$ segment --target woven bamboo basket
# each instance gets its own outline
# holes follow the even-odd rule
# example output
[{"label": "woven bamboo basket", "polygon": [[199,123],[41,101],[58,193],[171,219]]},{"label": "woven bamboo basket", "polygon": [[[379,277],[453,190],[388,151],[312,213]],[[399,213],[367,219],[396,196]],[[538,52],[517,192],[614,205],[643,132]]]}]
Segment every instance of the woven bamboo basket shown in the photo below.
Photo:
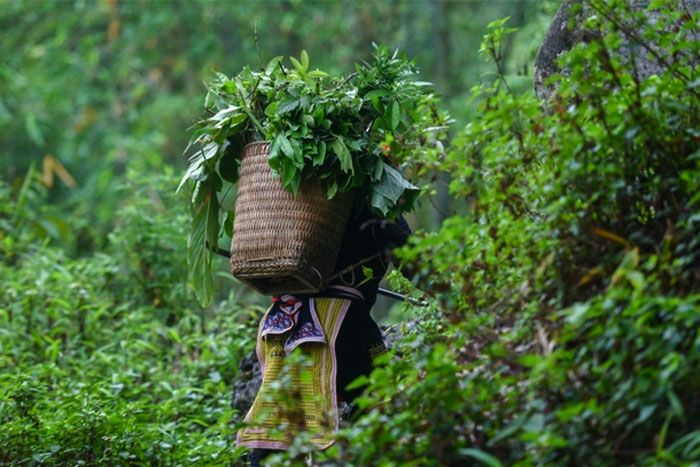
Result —
[{"label": "woven bamboo basket", "polygon": [[329,200],[323,188],[308,181],[302,182],[296,196],[284,189],[279,179],[275,179],[268,163],[269,143],[257,142],[246,145],[242,155],[231,250],[231,269],[234,276],[260,293],[271,295],[286,293],[313,293],[321,290],[332,273],[352,206],[352,197],[347,192]]}]

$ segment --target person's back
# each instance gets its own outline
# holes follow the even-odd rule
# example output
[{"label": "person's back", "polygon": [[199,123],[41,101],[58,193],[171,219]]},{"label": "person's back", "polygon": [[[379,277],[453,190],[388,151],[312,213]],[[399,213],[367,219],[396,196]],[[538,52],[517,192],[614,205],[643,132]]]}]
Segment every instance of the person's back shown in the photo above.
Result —
[{"label": "person's back", "polygon": [[[349,391],[345,390],[347,385],[361,375],[368,375],[372,368],[372,359],[386,351],[381,331],[369,313],[376,302],[379,285],[387,270],[391,261],[393,249],[405,243],[411,231],[404,218],[400,217],[396,223],[381,219],[366,212],[349,222],[336,263],[335,272],[339,276],[330,282],[334,285],[350,286],[361,292],[364,298],[363,303],[357,303],[346,316],[336,341],[336,351],[338,362],[337,388],[341,398],[350,404],[362,391],[362,387]],[[371,270],[369,278],[364,274],[367,269]]]},{"label": "person's back", "polygon": [[[381,219],[365,212],[349,220],[329,286],[319,294],[295,296],[291,294],[274,297],[273,304],[262,319],[258,336],[257,352],[263,371],[263,384],[246,418],[251,427],[240,430],[238,440],[239,444],[253,448],[252,465],[259,465],[260,460],[274,450],[286,449],[295,429],[316,429],[324,434],[312,439],[321,450],[332,444],[332,435],[337,428],[338,402],[344,401],[350,404],[362,392],[362,388],[347,390],[347,385],[361,375],[367,375],[372,369],[372,359],[386,351],[381,331],[370,315],[370,311],[375,302],[380,281],[386,272],[391,258],[391,251],[405,242],[411,231],[402,217],[396,223]],[[272,388],[280,385],[279,379],[284,372],[285,356],[298,346],[312,362],[312,383],[293,389],[300,395],[299,399],[324,397],[323,409],[317,404],[311,409],[280,400],[270,404]],[[304,412],[290,418],[303,419],[301,426],[293,427],[291,422],[268,414],[292,413]],[[290,432],[279,438],[270,434],[277,428],[276,424],[286,424]],[[329,415],[335,420],[331,429],[324,428],[319,420],[327,420]],[[266,412],[268,418],[255,424],[255,417],[265,417]],[[316,394],[305,394],[311,387]],[[371,273],[369,279],[364,272],[369,269]]]}]

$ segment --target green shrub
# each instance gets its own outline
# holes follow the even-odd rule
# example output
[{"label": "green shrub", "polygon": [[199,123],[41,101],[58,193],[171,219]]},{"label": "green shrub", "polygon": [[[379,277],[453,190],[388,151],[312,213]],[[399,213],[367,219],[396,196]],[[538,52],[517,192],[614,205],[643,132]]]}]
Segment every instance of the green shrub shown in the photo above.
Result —
[{"label": "green shrub", "polygon": [[[186,278],[187,270],[183,266],[182,252],[186,249],[187,214],[183,196],[174,196],[173,187],[176,182],[171,169],[165,169],[165,175],[145,177],[139,175],[135,172],[130,172],[116,195],[124,199],[114,218],[114,228],[108,235],[111,254],[121,257],[121,279],[123,293],[128,296],[141,299],[157,308],[169,308],[168,304],[181,303],[188,303],[188,291],[186,287]],[[133,284],[138,284],[140,288],[133,290]]]},{"label": "green shrub", "polygon": [[[16,190],[0,189],[0,218],[5,249],[0,268],[0,404],[0,462],[4,465],[89,465],[232,463],[242,454],[236,449],[230,386],[238,371],[238,360],[252,348],[254,332],[252,320],[260,310],[241,301],[232,291],[209,309],[201,310],[187,293],[185,281],[183,223],[187,207],[171,195],[176,181],[170,173],[158,178],[132,176],[121,192],[123,196],[107,251],[73,258],[33,226],[33,221],[43,217],[40,183],[30,173],[19,197]],[[22,220],[10,224],[8,218]]]},{"label": "green shrub", "polygon": [[[474,90],[480,111],[455,140],[440,168],[451,175],[450,192],[470,206],[466,213],[449,218],[435,234],[421,234],[401,252],[405,269],[434,304],[419,313],[420,329],[431,334],[402,343],[403,360],[394,360],[372,374],[365,411],[352,428],[342,434],[340,446],[326,455],[364,465],[467,465],[478,462],[489,465],[600,465],[641,464],[687,465],[700,457],[699,403],[700,330],[700,155],[697,130],[700,126],[700,71],[697,66],[700,15],[654,1],[649,8],[665,8],[656,24],[623,2],[587,1],[596,14],[586,24],[588,38],[559,60],[564,72],[553,80],[558,87],[552,100],[541,104],[532,93],[513,95],[502,76]],[[616,54],[624,36],[634,32],[639,51],[670,51],[650,55],[666,66],[664,74],[639,80]],[[503,21],[494,23],[481,48],[498,63],[502,38],[508,33]]]}]

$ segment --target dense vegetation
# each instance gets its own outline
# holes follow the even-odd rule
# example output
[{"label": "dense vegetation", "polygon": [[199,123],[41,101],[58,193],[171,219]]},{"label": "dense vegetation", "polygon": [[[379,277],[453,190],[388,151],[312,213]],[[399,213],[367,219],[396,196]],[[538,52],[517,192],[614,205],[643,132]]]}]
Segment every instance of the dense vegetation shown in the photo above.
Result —
[{"label": "dense vegetation", "polygon": [[[650,23],[644,13],[631,11],[625,2],[586,2],[595,13],[586,23],[588,39],[559,60],[563,69],[554,98],[544,106],[530,94],[514,95],[503,78],[475,90],[480,112],[455,139],[447,159],[438,163],[451,175],[450,193],[469,202],[468,214],[449,218],[438,232],[418,237],[401,255],[420,288],[434,299],[433,308],[418,315],[419,323],[402,349],[405,356],[371,375],[374,397],[366,400],[367,414],[345,433],[336,455],[367,463],[456,465],[468,458],[488,464],[601,465],[696,465],[700,454],[700,426],[698,422],[700,378],[700,162],[698,131],[700,122],[699,15],[660,1],[649,8],[662,9],[662,20]],[[616,53],[628,31],[644,31],[640,47],[665,66],[665,73],[641,81]],[[506,29],[497,21],[481,48],[496,63]]]},{"label": "dense vegetation", "polygon": [[[473,89],[476,112],[466,111],[445,154],[421,162],[427,182],[448,179],[455,211],[438,229],[424,228],[400,254],[408,280],[394,273],[391,285],[429,300],[427,309],[403,306],[407,335],[370,379],[362,413],[327,452],[313,454],[316,463],[368,465],[579,465],[693,465],[700,456],[700,235],[700,122],[699,17],[665,2],[651,2],[650,8],[668,8],[654,25],[618,1],[591,1],[587,40],[559,60],[563,70],[553,100],[543,104],[504,72],[514,68],[512,32],[505,21],[493,22],[480,47],[494,74]],[[113,1],[90,10],[81,3],[9,3],[0,15],[4,38],[0,51],[10,61],[0,64],[0,152],[0,282],[0,463],[13,465],[62,464],[235,464],[243,453],[235,448],[236,415],[230,407],[230,391],[240,357],[251,349],[253,330],[265,301],[237,285],[221,265],[214,304],[201,310],[187,286],[184,261],[189,217],[182,194],[174,193],[185,164],[170,169],[189,136],[183,131],[204,93],[193,65],[221,61],[230,42],[216,40],[242,23],[252,38],[254,2],[245,2],[239,11],[214,10],[212,4],[181,3],[140,12],[138,3]],[[413,28],[411,56],[434,57],[419,47],[423,27],[409,1],[350,7],[338,1],[326,11],[374,24],[382,40],[397,15]],[[339,20],[312,38],[314,9],[307,5],[280,1],[283,39],[319,58],[323,42],[347,26]],[[641,81],[615,53],[624,37],[637,31],[639,48],[664,64],[667,72]],[[354,44],[342,42],[327,62],[339,67],[356,60]],[[302,439],[279,463],[302,463],[308,454]],[[255,41],[240,41],[240,53],[253,63]],[[444,89],[461,84],[452,68],[443,78]],[[273,49],[273,39],[259,33],[259,47]],[[182,38],[202,32],[191,47]],[[489,13],[506,16],[496,1]],[[414,219],[426,228],[425,214]],[[186,33],[170,34],[178,24]]]}]

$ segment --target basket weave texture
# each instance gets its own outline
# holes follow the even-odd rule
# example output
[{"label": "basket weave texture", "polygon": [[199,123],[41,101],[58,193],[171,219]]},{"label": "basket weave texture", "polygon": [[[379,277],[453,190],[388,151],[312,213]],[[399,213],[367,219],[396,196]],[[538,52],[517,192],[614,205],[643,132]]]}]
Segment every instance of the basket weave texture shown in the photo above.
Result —
[{"label": "basket weave texture", "polygon": [[352,206],[352,196],[347,193],[339,194],[329,201],[323,188],[306,180],[301,183],[296,197],[283,188],[279,179],[275,179],[268,163],[269,143],[265,142],[249,143],[244,149],[242,155],[231,250],[231,269],[234,276],[261,293],[272,295],[287,293],[314,293],[322,289],[332,273]]}]

